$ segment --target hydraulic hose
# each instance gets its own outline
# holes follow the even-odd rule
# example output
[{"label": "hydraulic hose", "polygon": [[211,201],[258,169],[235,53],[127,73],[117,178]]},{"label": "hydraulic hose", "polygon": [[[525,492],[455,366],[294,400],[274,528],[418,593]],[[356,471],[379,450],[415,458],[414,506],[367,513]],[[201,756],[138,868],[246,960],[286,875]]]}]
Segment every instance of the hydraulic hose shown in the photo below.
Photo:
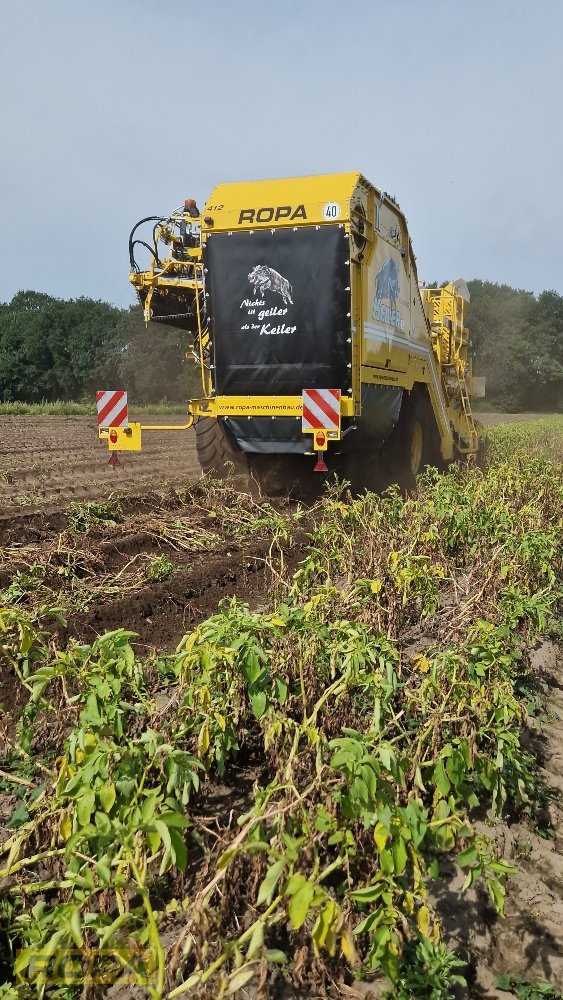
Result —
[{"label": "hydraulic hose", "polygon": [[133,270],[140,271],[135,261],[133,252],[135,243],[139,242],[150,250],[156,261],[158,261],[156,253],[142,240],[133,240],[134,236],[139,227],[144,224],[151,221],[156,223],[166,221],[163,217],[150,216],[142,219],[133,227],[129,237],[129,256],[131,269]]}]

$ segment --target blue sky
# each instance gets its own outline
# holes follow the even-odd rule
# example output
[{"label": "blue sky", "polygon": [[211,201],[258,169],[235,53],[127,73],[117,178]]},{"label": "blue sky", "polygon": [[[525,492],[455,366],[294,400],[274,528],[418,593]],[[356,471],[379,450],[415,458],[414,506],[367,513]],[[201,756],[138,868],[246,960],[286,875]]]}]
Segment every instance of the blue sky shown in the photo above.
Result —
[{"label": "blue sky", "polygon": [[92,296],[124,306],[136,301],[128,283],[127,237],[133,225],[141,216],[170,212],[190,196],[202,203],[220,181],[355,170],[397,197],[408,218],[420,277],[430,280],[477,277],[537,291],[552,288],[563,294],[560,245],[563,231],[563,133],[560,110],[563,93],[563,4],[554,0],[386,0],[206,0],[19,0],[3,6],[0,45],[0,302],[25,287],[63,297]]}]

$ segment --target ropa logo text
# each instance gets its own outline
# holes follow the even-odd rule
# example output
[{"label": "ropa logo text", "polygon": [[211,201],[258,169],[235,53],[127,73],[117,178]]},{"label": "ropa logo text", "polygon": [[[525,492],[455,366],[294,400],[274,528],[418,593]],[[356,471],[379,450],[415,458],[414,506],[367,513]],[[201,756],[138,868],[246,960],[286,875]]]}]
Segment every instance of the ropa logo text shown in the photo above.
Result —
[{"label": "ropa logo text", "polygon": [[256,209],[252,208],[244,209],[240,211],[238,222],[240,226],[244,223],[263,223],[278,222],[281,220],[287,220],[292,221],[298,219],[307,219],[305,206],[302,204],[294,208],[291,206],[263,207]]}]

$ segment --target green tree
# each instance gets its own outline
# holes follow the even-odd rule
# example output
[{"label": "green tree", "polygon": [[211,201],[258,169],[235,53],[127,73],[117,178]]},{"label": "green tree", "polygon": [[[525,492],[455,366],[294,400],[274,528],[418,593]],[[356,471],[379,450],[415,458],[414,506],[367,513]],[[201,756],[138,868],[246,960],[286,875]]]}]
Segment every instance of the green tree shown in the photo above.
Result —
[{"label": "green tree", "polygon": [[545,291],[536,299],[532,293],[493,283],[474,280],[468,282],[471,298],[468,320],[475,356],[475,370],[487,377],[487,398],[493,403],[509,410],[551,410],[563,408],[563,298],[553,291]]},{"label": "green tree", "polygon": [[182,401],[201,393],[197,368],[185,358],[189,338],[186,334],[168,326],[152,323],[146,329],[140,307],[122,310],[105,303],[87,298],[64,300],[31,291],[21,291],[8,303],[0,305],[0,398],[4,401],[22,400],[28,402],[79,399],[93,395],[97,389],[127,387],[133,401],[150,403],[164,399]]},{"label": "green tree", "polygon": [[186,356],[190,338],[184,331],[156,322],[145,325],[141,307],[133,307],[120,317],[116,332],[120,345],[119,369],[122,384],[126,386],[135,400],[139,402],[156,402],[163,399],[180,402],[201,394],[199,370]]},{"label": "green tree", "polygon": [[45,400],[81,398],[115,379],[118,370],[117,359],[118,355],[115,331],[121,310],[104,303],[85,298],[66,301],[30,291],[17,293],[9,304],[0,308],[0,395],[4,401],[17,399],[31,402]]}]

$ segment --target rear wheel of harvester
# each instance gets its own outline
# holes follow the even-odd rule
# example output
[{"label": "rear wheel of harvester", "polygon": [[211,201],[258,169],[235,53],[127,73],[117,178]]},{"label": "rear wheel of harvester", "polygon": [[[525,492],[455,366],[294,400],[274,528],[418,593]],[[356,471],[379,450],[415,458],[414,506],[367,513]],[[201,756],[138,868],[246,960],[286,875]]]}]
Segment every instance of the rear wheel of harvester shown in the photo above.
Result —
[{"label": "rear wheel of harvester", "polygon": [[422,420],[417,414],[417,417],[410,426],[409,431],[409,456],[408,454],[410,472],[412,476],[418,475],[422,468],[423,455],[425,443],[425,433]]},{"label": "rear wheel of harvester", "polygon": [[404,394],[398,425],[388,444],[392,446],[395,480],[403,488],[411,489],[415,484],[416,478],[428,464],[439,468],[443,466],[440,450],[440,437],[428,393],[425,387],[416,387],[408,394]]},{"label": "rear wheel of harvester", "polygon": [[285,497],[306,502],[313,502],[321,494],[326,477],[312,472],[314,460],[309,456],[290,454],[276,454],[254,455],[249,456],[250,490],[255,497]]},{"label": "rear wheel of harvester", "polygon": [[242,477],[247,478],[249,469],[247,456],[238,450],[232,443],[222,422],[216,418],[199,418],[195,424],[197,456],[203,473],[218,478],[225,478],[229,476]]},{"label": "rear wheel of harvester", "polygon": [[480,422],[476,421],[475,422],[476,427],[480,435],[477,453],[475,456],[475,463],[477,467],[483,470],[487,467],[487,452],[488,446],[487,437],[483,426]]},{"label": "rear wheel of harvester", "polygon": [[237,488],[249,493],[256,499],[264,497],[291,497],[302,500],[311,500],[317,496],[322,485],[322,477],[312,476],[311,461],[300,455],[270,454],[246,454],[236,448],[220,418],[201,418],[195,423],[197,456],[203,473],[217,479],[232,478]]}]

